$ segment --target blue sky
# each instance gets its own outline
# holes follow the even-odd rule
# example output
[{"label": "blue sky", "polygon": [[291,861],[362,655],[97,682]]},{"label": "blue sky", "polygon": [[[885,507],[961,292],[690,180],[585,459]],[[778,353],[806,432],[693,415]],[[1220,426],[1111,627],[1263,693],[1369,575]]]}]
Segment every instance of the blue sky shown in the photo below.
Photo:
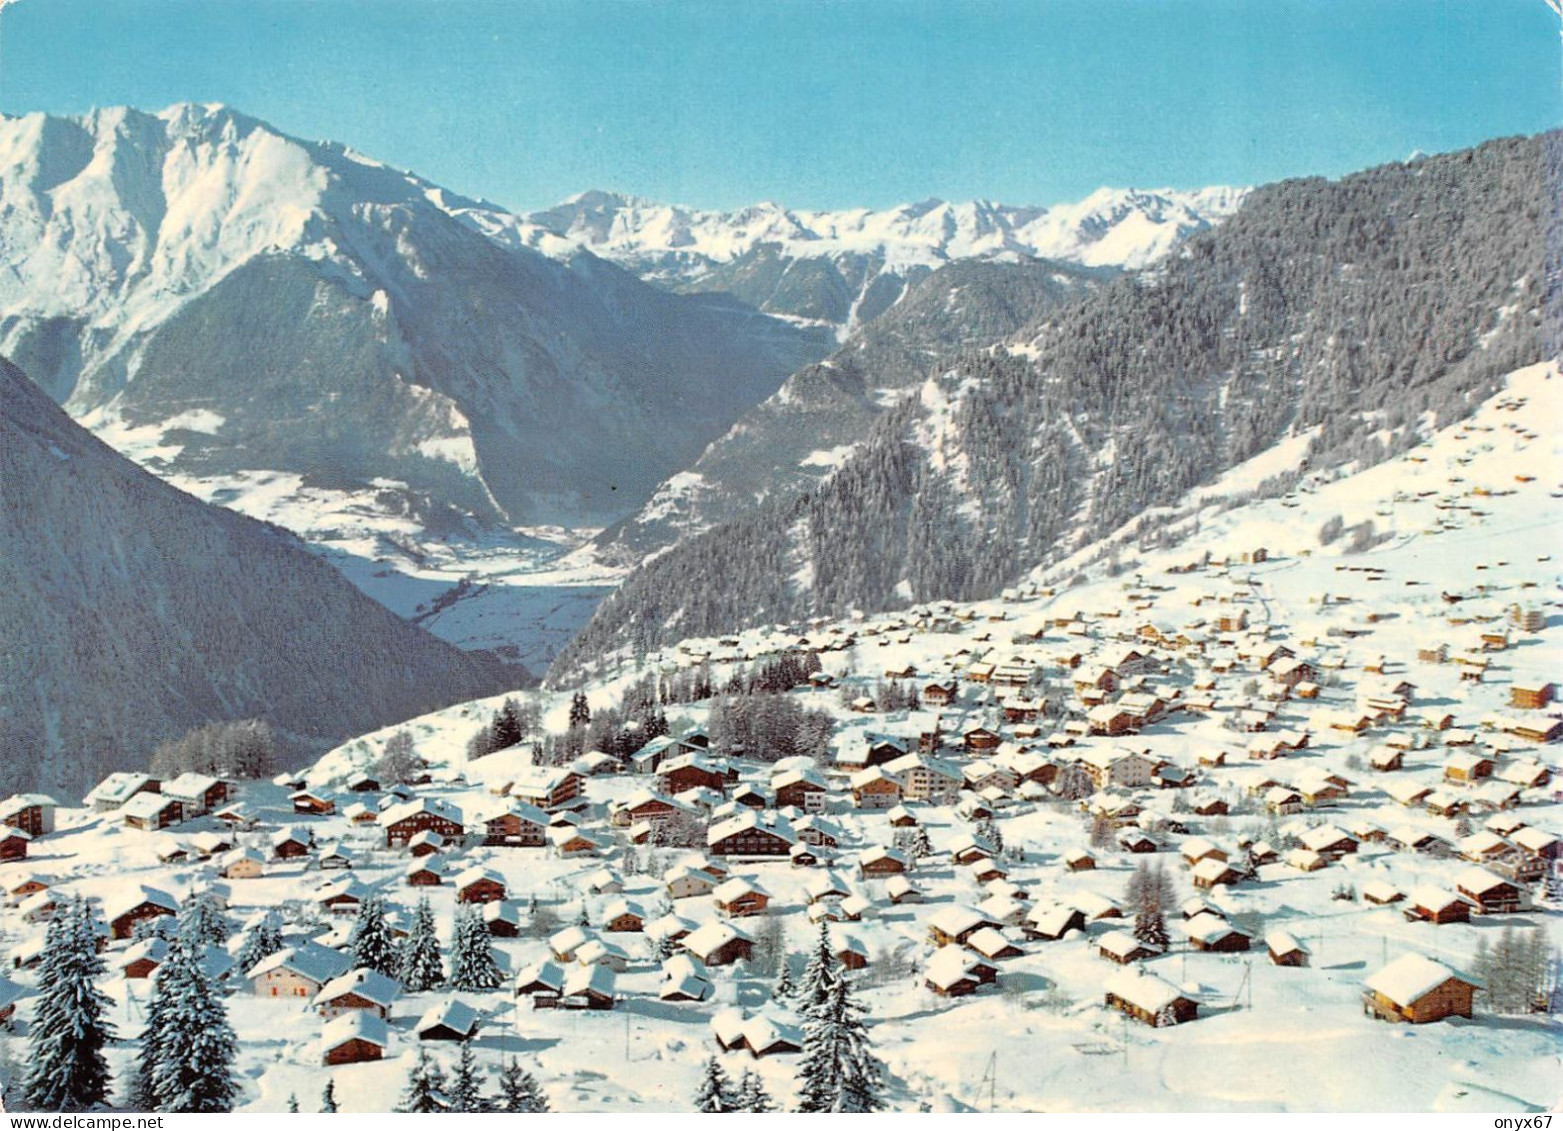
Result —
[{"label": "blue sky", "polygon": [[1189,187],[1325,174],[1561,124],[1559,23],[1540,0],[1022,0],[789,0],[512,2],[508,0],[18,0],[0,15],[0,110],[75,113],[100,104],[158,108],[174,101],[225,101],[298,136],[338,140],[463,192],[529,210],[588,187],[719,208],[772,198],[797,207],[882,206],[931,196],[1044,204],[1079,198],[1100,185]]}]

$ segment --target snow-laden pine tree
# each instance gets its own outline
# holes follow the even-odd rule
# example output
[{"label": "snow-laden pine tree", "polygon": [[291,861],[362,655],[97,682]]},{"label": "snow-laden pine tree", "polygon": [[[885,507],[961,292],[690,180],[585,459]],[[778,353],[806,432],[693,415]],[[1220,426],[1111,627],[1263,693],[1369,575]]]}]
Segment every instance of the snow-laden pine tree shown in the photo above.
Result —
[{"label": "snow-laden pine tree", "polygon": [[456,1069],[451,1081],[449,1096],[449,1111],[457,1113],[480,1113],[490,1110],[483,1092],[483,1082],[470,1039],[461,1042],[461,1050]]},{"label": "snow-laden pine tree", "polygon": [[155,1082],[161,1046],[168,1024],[170,997],[157,991],[157,979],[163,975],[160,967],[152,982],[152,992],[147,1005],[145,1022],[139,1038],[139,1047],[129,1094],[125,1102],[132,1110],[146,1112],[159,1111]]},{"label": "snow-laden pine tree", "polygon": [[415,1061],[409,1071],[406,1084],[399,1103],[394,1111],[401,1113],[426,1114],[444,1111],[445,1074],[429,1056],[426,1050],[420,1047]]},{"label": "snow-laden pine tree", "polygon": [[535,1077],[520,1066],[518,1061],[513,1058],[502,1070],[499,1077],[499,1093],[498,1110],[504,1112],[529,1113],[546,1113],[549,1109],[548,1101]]},{"label": "snow-laden pine tree", "polygon": [[770,1113],[778,1110],[774,1101],[765,1089],[759,1075],[746,1067],[741,1077],[737,1093],[737,1110],[746,1113]]},{"label": "snow-laden pine tree", "polygon": [[50,1111],[81,1111],[104,1103],[111,1079],[103,1050],[115,1033],[106,1016],[111,1002],[97,987],[104,978],[106,968],[97,953],[97,924],[85,899],[70,900],[48,927],[38,969],[39,996],[29,1031],[30,1062],[25,1083],[25,1101],[32,1109]]},{"label": "snow-laden pine tree", "polygon": [[199,946],[226,947],[232,931],[232,925],[215,897],[206,891],[187,901],[181,912],[181,930],[188,930]]},{"label": "snow-laden pine tree", "polygon": [[283,949],[285,942],[280,926],[273,912],[268,912],[260,921],[246,933],[235,957],[235,969],[240,976],[244,975],[263,959]]},{"label": "snow-laden pine tree", "polygon": [[780,1004],[786,1004],[797,993],[798,987],[793,977],[791,958],[789,954],[784,953],[779,956],[778,963],[778,975],[772,989],[771,995],[773,1000]]},{"label": "snow-laden pine tree", "polygon": [[716,1058],[712,1056],[708,1059],[703,1077],[694,1098],[695,1110],[702,1113],[727,1113],[739,1110],[737,1094],[730,1079]]},{"label": "snow-laden pine tree", "polygon": [[297,1114],[300,1110],[296,1094],[290,1093],[287,1108],[288,1113]]},{"label": "snow-laden pine tree", "polygon": [[1165,952],[1170,944],[1170,938],[1165,922],[1165,913],[1173,899],[1170,879],[1160,862],[1153,869],[1142,860],[1131,878],[1127,891],[1127,902],[1135,909],[1134,938]]},{"label": "snow-laden pine tree", "polygon": [[397,977],[399,964],[396,943],[386,916],[384,899],[376,893],[363,898],[348,943],[348,948],[357,966],[371,969],[393,978]]},{"label": "snow-laden pine tree", "polygon": [[884,1108],[880,1093],[883,1069],[869,1048],[866,1029],[859,1015],[863,1009],[852,997],[848,980],[839,977],[833,980],[826,1003],[807,1020],[799,1072],[799,1112],[874,1112]]},{"label": "snow-laden pine tree", "polygon": [[322,1092],[320,1113],[339,1113],[339,1108],[335,1093],[334,1078],[329,1078]]},{"label": "snow-laden pine tree", "polygon": [[402,984],[409,992],[419,993],[438,988],[445,983],[445,975],[441,948],[438,938],[435,917],[428,899],[424,897],[419,901],[409,933],[402,946],[399,969],[397,975]]},{"label": "snow-laden pine tree", "polygon": [[806,966],[795,996],[799,1012],[806,1016],[811,1016],[828,1002],[833,985],[841,978],[836,968],[837,962],[830,939],[828,923],[822,920],[819,925],[816,946]]},{"label": "snow-laden pine tree", "polygon": [[469,905],[461,905],[457,908],[451,951],[449,984],[455,989],[469,991],[484,991],[498,988],[503,983],[503,976],[492,948],[491,938],[481,914]]},{"label": "snow-laden pine tree", "polygon": [[153,1087],[158,1111],[174,1113],[218,1113],[230,1111],[240,1089],[232,1071],[238,1046],[219,987],[208,975],[201,961],[205,947],[198,937],[199,921],[193,916],[181,918],[180,930],[157,972],[154,995],[164,997],[165,1015],[154,1045]]}]

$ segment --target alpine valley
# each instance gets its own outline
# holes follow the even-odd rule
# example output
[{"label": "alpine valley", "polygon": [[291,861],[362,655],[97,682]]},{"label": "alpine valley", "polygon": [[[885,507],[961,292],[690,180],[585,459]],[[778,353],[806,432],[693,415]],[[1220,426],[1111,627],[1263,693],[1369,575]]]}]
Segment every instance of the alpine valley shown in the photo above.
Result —
[{"label": "alpine valley", "polygon": [[[0,121],[0,350],[103,440],[185,491],[295,531],[372,597],[458,646],[496,650],[542,669],[640,556],[727,513],[725,501],[755,494],[741,466],[728,488],[705,466],[706,510],[598,548],[582,546],[600,528],[663,509],[707,446],[845,340],[855,352],[885,352],[883,337],[860,339],[884,311],[908,310],[884,331],[902,357],[988,340],[1051,304],[1070,301],[1124,265],[1140,266],[1231,212],[1243,194],[1228,189],[1186,194],[1102,191],[1080,205],[1052,210],[925,204],[885,212],[795,213],[771,205],[732,214],[702,213],[592,193],[526,218],[462,197],[333,143],[300,141],[225,106],[184,104],[156,113],[110,108],[75,119],[32,115]],[[926,327],[919,316],[945,304],[967,271],[985,280]],[[821,446],[803,434],[831,424],[814,418],[774,458]]]},{"label": "alpine valley", "polygon": [[1563,485],[1563,132],[1243,190],[1109,191],[1054,209],[929,202],[884,210],[707,212],[593,191],[525,217],[453,193],[333,143],[300,141],[220,105],[0,119],[0,427],[0,782],[0,1099],[38,1111],[639,1112],[1544,1112],[1557,1109],[1563,883],[1560,506]]}]

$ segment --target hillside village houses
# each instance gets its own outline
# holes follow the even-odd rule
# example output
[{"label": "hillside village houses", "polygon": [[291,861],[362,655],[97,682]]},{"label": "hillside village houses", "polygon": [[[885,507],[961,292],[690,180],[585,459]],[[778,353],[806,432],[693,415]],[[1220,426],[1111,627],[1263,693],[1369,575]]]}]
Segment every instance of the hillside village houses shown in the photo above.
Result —
[{"label": "hillside village houses", "polygon": [[[806,679],[786,695],[831,723],[820,748],[736,749],[707,701],[662,703],[673,731],[632,748],[575,749],[562,766],[538,765],[524,746],[468,761],[463,751],[480,712],[444,711],[413,728],[429,780],[400,786],[372,772],[385,734],[349,743],[280,782],[115,772],[73,805],[26,793],[0,804],[20,848],[0,852],[23,1016],[36,990],[28,964],[61,897],[88,894],[106,925],[113,980],[145,978],[160,960],[152,929],[203,892],[219,898],[238,940],[275,914],[285,947],[223,978],[321,1066],[345,1074],[496,1026],[569,1050],[601,1013],[625,1012],[643,1042],[666,1011],[701,1022],[679,1038],[737,1064],[796,1061],[806,1027],[792,1004],[741,999],[737,985],[774,983],[779,948],[799,975],[820,927],[869,1008],[870,1031],[915,1012],[936,1032],[1009,993],[1068,1001],[1060,1029],[1129,1025],[1134,1041],[1177,1042],[1194,1030],[1239,1035],[1244,1011],[1226,1008],[1248,978],[1267,1021],[1332,1027],[1485,1016],[1480,979],[1469,968],[1483,930],[1556,923],[1563,849],[1555,751],[1562,732],[1545,619],[1503,620],[1482,682],[1465,681],[1453,659],[1467,643],[1437,593],[1406,585],[1394,618],[1358,620],[1369,595],[1389,586],[1342,570],[1326,593],[1273,594],[1267,579],[1296,559],[1252,546],[1211,562],[994,602],[916,606],[893,615],[745,632],[648,657],[650,670],[668,677],[699,666],[718,681],[786,654],[812,656],[829,680]],[[412,990],[357,963],[347,940],[372,896],[404,935],[420,899],[430,899],[447,957],[456,910],[478,916],[504,975],[494,991]],[[1137,938],[1129,882],[1139,864],[1163,868],[1172,891],[1165,948]],[[109,880],[93,862],[112,843],[125,875]],[[879,710],[890,680],[909,707]],[[1540,670],[1504,671],[1515,656]]]}]

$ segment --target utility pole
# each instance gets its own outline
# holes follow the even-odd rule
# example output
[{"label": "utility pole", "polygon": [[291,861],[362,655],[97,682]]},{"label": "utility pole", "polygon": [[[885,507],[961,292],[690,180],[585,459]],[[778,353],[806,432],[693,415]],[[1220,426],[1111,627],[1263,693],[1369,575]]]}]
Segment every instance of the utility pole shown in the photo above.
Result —
[{"label": "utility pole", "polygon": [[988,1112],[993,1114],[996,1104],[996,1083],[997,1079],[996,1062],[996,1050],[992,1050],[986,1064],[983,1076],[979,1082],[976,1098],[980,1101],[984,1086],[988,1092]]}]

